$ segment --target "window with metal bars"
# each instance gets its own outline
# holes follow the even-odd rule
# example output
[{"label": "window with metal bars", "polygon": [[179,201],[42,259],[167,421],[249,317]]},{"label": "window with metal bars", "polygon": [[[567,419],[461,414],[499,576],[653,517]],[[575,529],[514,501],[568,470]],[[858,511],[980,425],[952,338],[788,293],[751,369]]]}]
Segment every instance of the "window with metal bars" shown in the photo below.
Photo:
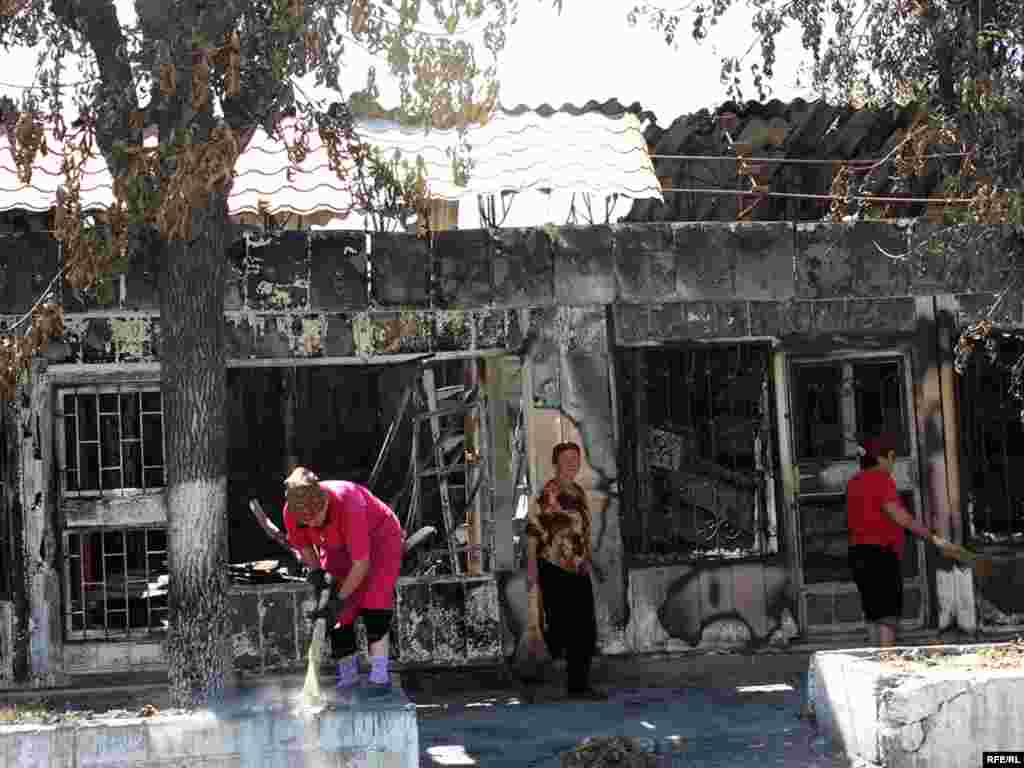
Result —
[{"label": "window with metal bars", "polygon": [[627,504],[633,508],[624,514],[623,533],[627,553],[637,563],[662,563],[682,559],[763,554],[778,549],[775,516],[775,459],[777,442],[770,371],[771,349],[767,344],[739,343],[621,351],[619,366]]},{"label": "window with metal bars", "polygon": [[102,640],[144,636],[165,632],[167,625],[167,534],[163,528],[133,528],[73,531],[64,534],[66,635],[69,640]]},{"label": "window with metal bars", "polygon": [[57,417],[58,421],[57,440],[63,492],[65,497],[139,493],[163,488],[165,481],[164,463],[162,397],[158,387],[80,387],[58,391]]},{"label": "window with metal bars", "polygon": [[976,351],[968,361],[962,376],[957,377],[957,383],[963,463],[961,475],[966,506],[966,526],[969,539],[976,544],[1024,545],[1024,408],[1024,402],[1012,395],[1012,368],[1017,361],[1024,359],[1024,339],[1007,335]]},{"label": "window with metal bars", "polygon": [[[113,496],[141,498],[161,491],[165,484],[162,400],[158,385],[126,384],[107,386],[82,386],[58,389],[56,407],[56,451],[61,481],[61,495],[66,503],[91,504]],[[116,519],[113,526],[98,528],[70,528],[63,534],[65,627],[67,640],[115,640],[161,633],[166,629],[168,573],[167,566],[167,535],[165,527],[118,526]]]}]

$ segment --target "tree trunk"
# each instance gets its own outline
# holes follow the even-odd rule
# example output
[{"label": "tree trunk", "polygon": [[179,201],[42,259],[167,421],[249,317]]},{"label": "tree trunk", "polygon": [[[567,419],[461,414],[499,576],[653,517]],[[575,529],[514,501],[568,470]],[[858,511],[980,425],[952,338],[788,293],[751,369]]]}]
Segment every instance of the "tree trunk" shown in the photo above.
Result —
[{"label": "tree trunk", "polygon": [[167,640],[171,705],[184,708],[203,707],[223,697],[226,678],[230,671],[227,644],[226,384],[224,310],[227,240],[230,229],[225,195],[217,193],[193,213],[193,240],[164,242],[160,272],[160,350],[164,415],[166,494],[169,523],[169,634]]}]

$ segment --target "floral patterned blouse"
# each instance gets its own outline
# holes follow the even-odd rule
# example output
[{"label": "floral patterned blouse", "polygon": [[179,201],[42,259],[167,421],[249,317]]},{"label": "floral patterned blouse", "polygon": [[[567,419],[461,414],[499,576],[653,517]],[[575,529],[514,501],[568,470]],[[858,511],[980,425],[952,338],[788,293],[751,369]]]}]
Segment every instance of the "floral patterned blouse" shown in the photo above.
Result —
[{"label": "floral patterned blouse", "polygon": [[531,505],[527,520],[527,535],[538,540],[537,556],[567,571],[576,573],[583,561],[592,561],[591,538],[591,521],[583,489],[575,482],[568,488],[563,487],[556,478],[546,483],[535,505]]}]

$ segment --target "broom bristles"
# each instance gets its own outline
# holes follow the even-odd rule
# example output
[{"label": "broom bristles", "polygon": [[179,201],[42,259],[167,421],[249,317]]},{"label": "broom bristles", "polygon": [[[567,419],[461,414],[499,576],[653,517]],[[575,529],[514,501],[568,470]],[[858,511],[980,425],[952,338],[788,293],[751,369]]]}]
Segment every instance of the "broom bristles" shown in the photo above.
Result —
[{"label": "broom bristles", "polygon": [[307,672],[302,694],[304,702],[311,705],[320,701],[319,669],[322,651],[322,644],[326,631],[325,619],[318,619],[315,624],[308,652]]}]

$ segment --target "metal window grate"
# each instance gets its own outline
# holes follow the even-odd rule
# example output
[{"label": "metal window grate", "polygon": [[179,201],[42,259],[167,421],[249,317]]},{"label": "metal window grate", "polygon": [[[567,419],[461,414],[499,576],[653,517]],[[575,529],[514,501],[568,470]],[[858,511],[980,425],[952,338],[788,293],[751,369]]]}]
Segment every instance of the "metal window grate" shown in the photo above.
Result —
[{"label": "metal window grate", "polygon": [[770,368],[771,346],[757,342],[625,351],[621,357],[622,422],[628,454],[623,458],[632,476],[626,486],[636,512],[623,522],[627,553],[638,562],[662,563],[679,559],[752,555],[774,550],[778,538],[774,518],[776,436]]},{"label": "metal window grate", "polygon": [[57,417],[60,423],[57,432],[62,492],[65,497],[95,496],[113,492],[129,494],[161,488],[165,485],[162,398],[158,388],[100,387],[80,387],[58,391]]},{"label": "metal window grate", "polygon": [[167,534],[164,528],[127,528],[67,532],[64,537],[66,634],[69,640],[95,640],[143,636],[165,632],[167,625]]},{"label": "metal window grate", "polygon": [[1021,401],[1011,396],[1011,368],[1024,352],[1024,339],[1009,338],[984,350],[979,349],[971,358],[962,376],[957,377],[963,464],[961,473],[965,504],[967,533],[970,540],[979,544],[1024,544],[1024,408]]}]

